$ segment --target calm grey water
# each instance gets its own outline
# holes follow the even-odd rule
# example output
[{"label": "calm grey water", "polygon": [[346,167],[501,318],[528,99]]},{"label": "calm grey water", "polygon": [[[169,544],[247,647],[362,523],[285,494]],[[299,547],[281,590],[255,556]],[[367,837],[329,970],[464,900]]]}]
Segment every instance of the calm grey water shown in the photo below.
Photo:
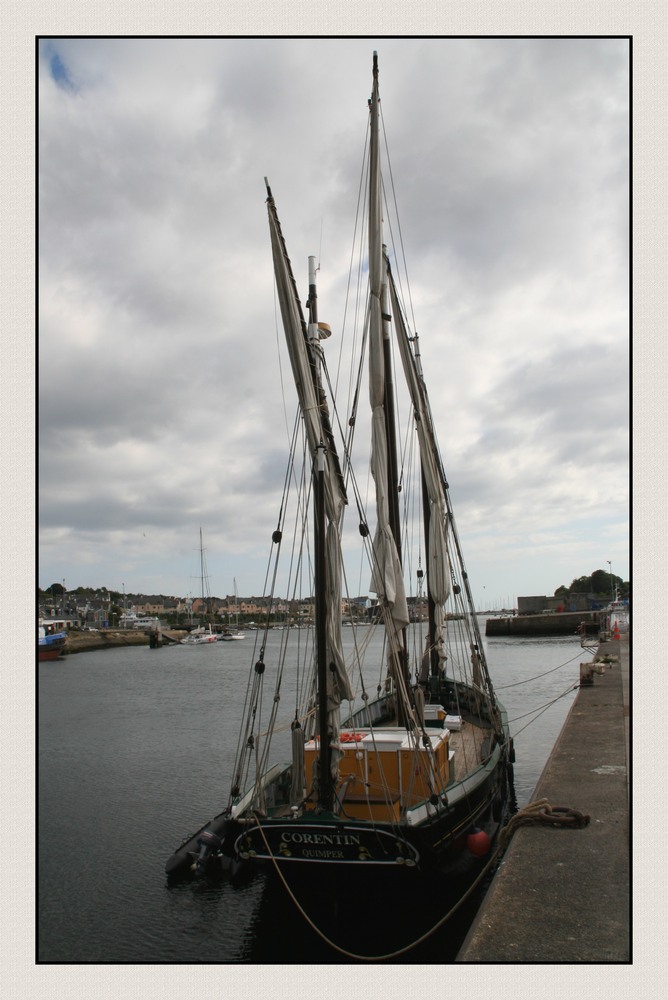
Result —
[{"label": "calm grey water", "polygon": [[[346,961],[320,943],[299,918],[275,921],[272,893],[261,876],[235,887],[228,882],[167,885],[163,863],[181,841],[225,806],[248,668],[253,656],[253,637],[242,641],[195,647],[139,647],[73,655],[38,667],[38,898],[37,959],[41,962],[84,963],[333,963]],[[487,639],[486,649],[497,692],[507,709],[516,746],[515,785],[519,805],[527,804],[572,702],[581,659],[588,659],[575,636],[561,639]],[[479,899],[460,917],[458,935],[432,939],[426,947],[399,960],[441,963],[453,960]],[[525,729],[534,711],[569,691]],[[284,712],[291,715],[290,697],[286,691]]]}]

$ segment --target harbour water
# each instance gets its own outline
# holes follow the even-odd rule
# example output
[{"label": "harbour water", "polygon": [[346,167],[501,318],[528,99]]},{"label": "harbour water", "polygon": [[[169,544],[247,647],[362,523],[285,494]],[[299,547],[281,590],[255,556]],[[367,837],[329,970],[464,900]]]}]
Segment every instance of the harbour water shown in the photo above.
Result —
[{"label": "harbour water", "polygon": [[[38,666],[38,878],[37,961],[48,963],[249,963],[330,964],[350,961],[322,943],[299,914],[282,908],[280,922],[275,919],[277,901],[262,875],[235,886],[228,881],[167,885],[163,863],[179,843],[225,805],[236,746],[237,729],[256,632],[243,641],[191,647],[134,647],[73,655]],[[507,709],[516,748],[515,787],[519,807],[528,802],[575,695],[580,660],[590,659],[576,636],[544,639],[486,639],[485,644],[496,691]],[[418,949],[397,959],[401,963],[452,962],[480,900],[476,898],[457,916],[457,926],[447,925]],[[373,918],[373,903],[366,902],[360,930]],[[290,716],[290,691],[284,695],[286,717]]]}]

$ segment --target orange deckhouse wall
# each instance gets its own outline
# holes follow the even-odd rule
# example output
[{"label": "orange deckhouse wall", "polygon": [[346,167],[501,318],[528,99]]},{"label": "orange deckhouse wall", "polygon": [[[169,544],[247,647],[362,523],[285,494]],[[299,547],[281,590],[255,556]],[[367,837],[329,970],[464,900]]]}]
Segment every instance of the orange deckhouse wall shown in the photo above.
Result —
[{"label": "orange deckhouse wall", "polygon": [[[379,735],[375,743],[356,740],[348,744],[342,742],[341,747],[344,756],[339,762],[340,781],[337,789],[340,795],[345,786],[344,801],[345,812],[356,816],[367,801],[380,804],[390,802],[397,805],[412,806],[444,788],[448,778],[448,739],[434,740],[435,749],[431,753],[424,747],[414,749],[398,738],[388,740]],[[310,741],[305,748],[306,789],[312,788],[313,772],[319,749],[317,741]],[[355,777],[353,781],[345,781],[351,776]],[[358,818],[368,818],[368,813]]]}]

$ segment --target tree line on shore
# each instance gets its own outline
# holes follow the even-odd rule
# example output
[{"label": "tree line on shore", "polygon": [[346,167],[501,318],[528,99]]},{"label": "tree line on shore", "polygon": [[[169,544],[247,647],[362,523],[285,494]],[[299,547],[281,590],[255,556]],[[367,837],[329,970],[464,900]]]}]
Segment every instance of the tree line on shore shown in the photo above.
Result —
[{"label": "tree line on shore", "polygon": [[569,586],[559,586],[554,593],[555,597],[564,597],[570,594],[583,593],[614,599],[615,595],[622,600],[627,600],[630,596],[630,582],[621,580],[622,578],[602,569],[597,569],[589,576],[582,576],[573,580]]},{"label": "tree line on shore", "polygon": [[[630,599],[630,583],[615,575],[610,570],[596,569],[591,575],[574,578],[569,586],[561,585],[554,592],[554,597],[565,597],[571,594],[590,594],[602,597],[618,598],[624,600]],[[102,593],[108,596],[110,604],[120,614],[124,603],[144,600],[145,595],[124,594],[105,588],[78,587],[72,590],[66,590],[61,583],[54,583],[44,591],[38,588],[38,604],[48,603],[50,599],[61,601],[65,594],[72,595],[76,598],[94,598]],[[174,601],[179,600],[171,595],[152,595],[163,601]]]}]

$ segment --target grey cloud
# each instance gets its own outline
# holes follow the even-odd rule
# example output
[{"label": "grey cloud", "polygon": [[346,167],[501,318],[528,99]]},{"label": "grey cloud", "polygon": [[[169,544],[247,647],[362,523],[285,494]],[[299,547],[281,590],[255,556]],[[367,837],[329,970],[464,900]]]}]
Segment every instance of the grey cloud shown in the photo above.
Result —
[{"label": "grey cloud", "polygon": [[[628,425],[626,317],[628,126],[626,45],[618,40],[370,40],[61,39],[46,53],[40,80],[40,468],[40,502],[45,576],[74,578],[80,565],[100,571],[99,586],[127,554],[138,580],[163,572],[165,591],[176,590],[201,522],[221,576],[234,577],[225,552],[249,550],[239,564],[251,578],[274,524],[295,397],[287,368],[279,370],[263,176],[272,184],[300,289],[309,253],[323,254],[321,312],[336,330],[327,354],[333,372],[343,306],[347,263],[360,173],[372,48],[379,48],[383,104],[415,307],[454,499],[463,506],[458,518],[483,539],[486,523],[498,549],[500,512],[522,525],[527,504],[537,524],[566,502],[585,501],[592,477],[599,475],[603,490],[619,471]],[[48,62],[56,53],[72,87],[56,86]],[[156,537],[168,538],[176,561],[171,565]]]}]

